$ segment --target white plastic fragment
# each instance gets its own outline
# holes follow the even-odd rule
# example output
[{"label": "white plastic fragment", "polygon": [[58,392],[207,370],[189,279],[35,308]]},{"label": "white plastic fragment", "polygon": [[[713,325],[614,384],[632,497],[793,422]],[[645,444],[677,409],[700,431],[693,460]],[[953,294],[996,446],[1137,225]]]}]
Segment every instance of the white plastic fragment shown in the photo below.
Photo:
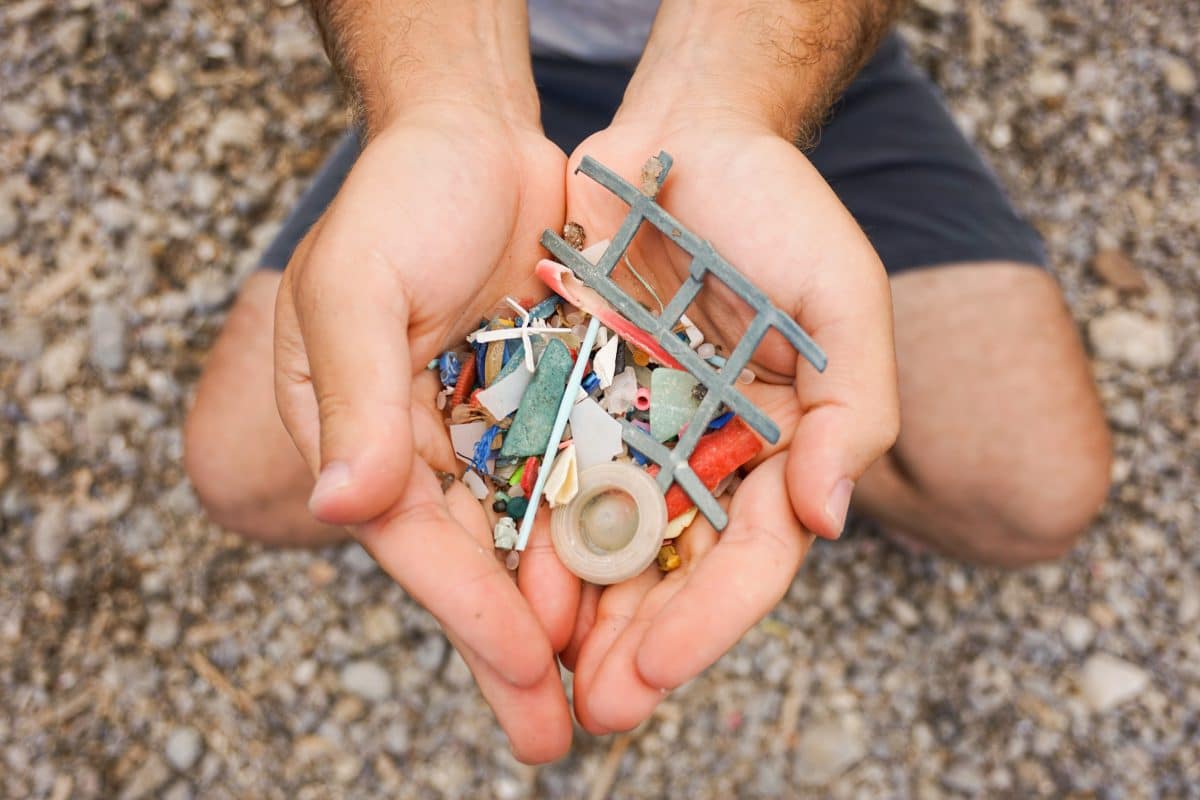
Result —
[{"label": "white plastic fragment", "polygon": [[560,452],[555,460],[546,482],[545,495],[551,508],[555,508],[568,503],[575,497],[579,488],[578,472],[576,450],[574,444],[570,444]]},{"label": "white plastic fragment", "polygon": [[698,328],[693,325],[686,325],[684,332],[688,339],[689,347],[694,350],[704,343],[705,340],[703,335]]},{"label": "white plastic fragment", "polygon": [[586,398],[573,407],[570,418],[575,454],[580,472],[596,464],[607,463],[623,452],[621,424],[608,413],[594,399]]},{"label": "white plastic fragment", "polygon": [[748,385],[754,382],[756,378],[756,376],[754,372],[748,368],[744,368],[739,375],[737,379],[737,383],[743,385]]},{"label": "white plastic fragment", "polygon": [[511,517],[503,516],[496,522],[493,533],[494,539],[494,545],[496,549],[507,550],[512,550],[516,544],[518,533],[515,522]]},{"label": "white plastic fragment", "polygon": [[690,508],[669,521],[663,534],[663,539],[668,540],[677,538],[687,529],[697,516],[698,509],[695,505]]},{"label": "white plastic fragment", "polygon": [[607,238],[592,244],[581,251],[581,255],[592,264],[597,264],[599,260],[607,249],[610,242]]},{"label": "white plastic fragment", "polygon": [[474,449],[489,427],[487,423],[482,421],[469,422],[450,425],[451,442],[455,453],[470,459],[473,455]]},{"label": "white plastic fragment", "polygon": [[497,420],[502,420],[510,414],[517,410],[532,378],[534,373],[526,369],[518,368],[479,393],[477,397],[481,405]]},{"label": "white plastic fragment", "polygon": [[464,473],[463,481],[476,499],[483,500],[490,496],[490,491],[488,487],[476,472],[472,470],[469,470]]},{"label": "white plastic fragment", "polygon": [[632,407],[636,398],[638,387],[636,373],[632,367],[628,367],[620,374],[615,376],[604,397],[604,410],[610,414],[623,414]]},{"label": "white plastic fragment", "polygon": [[593,360],[593,369],[599,380],[599,387],[606,390],[612,385],[615,375],[615,370],[617,351],[620,344],[620,338],[614,335],[596,354]]},{"label": "white plastic fragment", "polygon": [[709,342],[705,342],[698,346],[696,350],[698,356],[703,359],[711,358],[716,353],[715,346]]}]

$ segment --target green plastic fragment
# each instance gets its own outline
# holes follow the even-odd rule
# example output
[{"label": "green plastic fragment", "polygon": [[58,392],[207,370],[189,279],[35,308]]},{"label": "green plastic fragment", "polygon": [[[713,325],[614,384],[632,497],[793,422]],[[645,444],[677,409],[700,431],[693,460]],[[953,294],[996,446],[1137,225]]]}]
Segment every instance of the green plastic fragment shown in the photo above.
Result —
[{"label": "green plastic fragment", "polygon": [[522,463],[514,472],[510,477],[508,481],[509,486],[517,486],[521,481],[524,470],[524,463]]},{"label": "green plastic fragment", "polygon": [[548,444],[558,408],[563,396],[567,378],[574,364],[569,351],[561,341],[553,338],[547,346],[539,361],[534,375],[527,389],[503,443],[500,453],[501,457],[517,457],[543,454]]},{"label": "green plastic fragment", "polygon": [[692,420],[699,405],[695,390],[699,381],[688,372],[660,367],[652,372],[650,383],[650,435],[659,442],[664,442],[678,435],[683,426]]}]

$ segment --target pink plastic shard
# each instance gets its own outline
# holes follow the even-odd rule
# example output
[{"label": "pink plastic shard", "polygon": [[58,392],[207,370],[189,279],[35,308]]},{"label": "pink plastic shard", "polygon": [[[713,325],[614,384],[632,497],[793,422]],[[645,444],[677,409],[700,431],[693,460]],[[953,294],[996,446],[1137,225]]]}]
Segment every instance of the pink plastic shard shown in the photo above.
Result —
[{"label": "pink plastic shard", "polygon": [[597,293],[576,278],[570,269],[559,263],[543,258],[536,267],[536,274],[549,288],[568,302],[594,317],[611,330],[648,353],[659,363],[677,369],[684,369],[649,333],[637,327],[621,316]]}]

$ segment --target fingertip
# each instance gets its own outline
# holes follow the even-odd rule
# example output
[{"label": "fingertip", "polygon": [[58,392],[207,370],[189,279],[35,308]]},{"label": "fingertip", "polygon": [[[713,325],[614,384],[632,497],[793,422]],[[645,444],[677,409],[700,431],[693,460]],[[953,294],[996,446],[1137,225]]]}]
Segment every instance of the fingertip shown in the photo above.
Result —
[{"label": "fingertip", "polygon": [[390,445],[386,448],[375,446],[359,450],[357,457],[349,458],[335,456],[322,467],[308,501],[309,512],[318,520],[327,524],[346,526],[364,524],[382,515],[399,502],[410,477],[412,455],[407,431],[393,429],[392,435],[383,437]]}]

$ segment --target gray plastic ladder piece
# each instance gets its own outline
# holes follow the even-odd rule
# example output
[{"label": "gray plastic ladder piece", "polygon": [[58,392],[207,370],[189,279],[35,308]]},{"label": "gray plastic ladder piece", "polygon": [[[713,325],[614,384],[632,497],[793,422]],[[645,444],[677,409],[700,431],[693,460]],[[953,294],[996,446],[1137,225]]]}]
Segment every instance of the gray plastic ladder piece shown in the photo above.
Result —
[{"label": "gray plastic ladder piece", "polygon": [[[716,530],[723,530],[728,517],[688,463],[699,439],[725,405],[768,441],[775,444],[781,434],[776,424],[735,388],[735,383],[765,335],[774,328],[820,372],[828,362],[822,350],[790,316],[774,306],[764,294],[709,244],[688,230],[653,198],[587,155],[576,169],[606,187],[631,208],[598,262],[594,265],[549,228],[542,233],[541,243],[558,260],[630,322],[653,335],[660,345],[707,390],[694,416],[672,449],[623,419],[623,441],[662,467],[656,479],[664,494],[673,482],[679,484]],[[618,286],[611,276],[643,222],[648,222],[692,256],[688,276],[658,317],[652,314]],[[699,293],[706,275],[714,275],[757,313],[721,368],[716,370],[671,331]],[[660,189],[674,161],[664,150],[658,154],[657,184]]]}]

